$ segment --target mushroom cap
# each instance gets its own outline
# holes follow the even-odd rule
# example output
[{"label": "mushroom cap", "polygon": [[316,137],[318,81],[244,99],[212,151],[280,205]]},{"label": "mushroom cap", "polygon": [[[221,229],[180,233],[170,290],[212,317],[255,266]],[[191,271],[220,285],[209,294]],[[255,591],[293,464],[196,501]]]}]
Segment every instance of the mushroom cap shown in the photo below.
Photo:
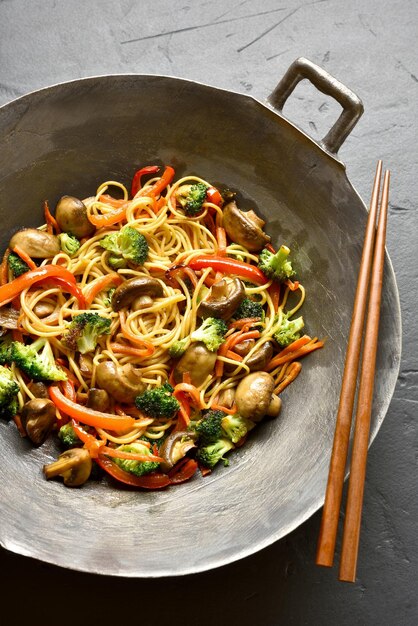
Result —
[{"label": "mushroom cap", "polygon": [[259,371],[249,374],[242,379],[237,387],[235,395],[235,400],[237,408],[237,412],[243,417],[256,422],[260,421],[264,416],[268,414],[270,404],[274,395],[274,388],[275,384],[272,376],[266,372]]},{"label": "mushroom cap", "polygon": [[184,373],[189,372],[192,384],[198,387],[206,380],[207,376],[211,374],[215,365],[218,353],[209,351],[202,342],[193,342],[187,349],[177,364],[174,371],[174,378],[177,383],[182,381],[183,375]]},{"label": "mushroom cap", "polygon": [[245,212],[240,210],[237,206],[235,201],[231,201],[223,208],[223,225],[227,234],[232,241],[244,246],[250,251],[256,252],[261,250],[271,239],[262,229],[265,223],[253,210]]},{"label": "mushroom cap", "polygon": [[200,303],[196,314],[203,318],[214,317],[225,320],[229,320],[233,315],[245,297],[245,288],[242,282],[239,278],[223,279],[214,284],[205,298]]},{"label": "mushroom cap", "polygon": [[118,311],[128,306],[142,296],[159,297],[163,297],[164,293],[161,283],[157,280],[146,276],[141,276],[126,280],[120,285],[116,289],[112,297],[112,307],[114,311]]},{"label": "mushroom cap", "polygon": [[172,468],[180,459],[184,457],[188,450],[195,447],[196,434],[191,431],[177,431],[171,433],[165,440],[160,449],[159,454],[164,459],[164,463],[160,464],[164,472]]},{"label": "mushroom cap", "polygon": [[140,395],[145,390],[145,385],[142,381],[142,377],[141,370],[130,363],[118,367],[113,361],[101,361],[96,369],[96,381],[98,386],[103,389],[119,402],[124,403],[131,403],[135,401],[136,396]]},{"label": "mushroom cap", "polygon": [[45,441],[52,429],[56,421],[56,409],[54,403],[47,398],[36,397],[24,404],[20,414],[22,423],[28,436],[35,445],[40,445]]},{"label": "mushroom cap", "polygon": [[18,246],[32,258],[39,259],[43,259],[53,257],[60,252],[60,244],[58,239],[55,235],[33,228],[27,228],[17,231],[10,240],[9,246],[12,251],[15,246]]},{"label": "mushroom cap", "polygon": [[84,448],[72,448],[61,454],[55,462],[44,466],[43,470],[46,477],[48,479],[58,476],[62,476],[66,486],[75,487],[84,484],[88,479],[90,475],[92,467],[92,461],[88,450]]},{"label": "mushroom cap", "polygon": [[70,233],[79,238],[83,237],[90,236],[95,232],[96,228],[89,220],[87,216],[87,208],[81,200],[75,197],[65,195],[57,202],[55,217],[61,229],[65,232]]}]

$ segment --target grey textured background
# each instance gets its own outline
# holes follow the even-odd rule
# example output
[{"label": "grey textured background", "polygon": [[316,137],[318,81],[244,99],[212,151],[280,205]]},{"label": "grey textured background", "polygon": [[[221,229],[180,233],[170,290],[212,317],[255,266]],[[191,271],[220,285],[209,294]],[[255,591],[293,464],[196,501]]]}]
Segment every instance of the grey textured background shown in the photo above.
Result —
[{"label": "grey textured background", "polygon": [[[281,542],[241,562],[197,576],[156,581],[110,579],[72,573],[2,551],[3,613],[11,615],[7,623],[72,623],[77,612],[79,624],[87,624],[103,612],[105,621],[133,619],[144,624],[210,624],[318,625],[414,625],[418,623],[417,579],[418,435],[416,419],[418,374],[416,309],[418,245],[416,115],[418,100],[418,62],[417,58],[418,6],[417,1],[330,0],[277,2],[272,0],[187,2],[154,1],[4,0],[0,2],[0,103],[52,83],[91,75],[126,72],[171,74],[250,94],[264,101],[292,61],[302,54],[325,68],[363,98],[366,112],[340,152],[352,182],[367,202],[376,161],[380,157],[393,173],[387,245],[398,277],[403,315],[404,349],[400,378],[391,408],[370,453],[369,459],[357,584],[351,586],[337,582],[337,571],[316,568],[314,558],[319,522],[318,514]],[[331,125],[340,107],[310,87],[300,84],[283,112],[313,136],[320,138]]]}]

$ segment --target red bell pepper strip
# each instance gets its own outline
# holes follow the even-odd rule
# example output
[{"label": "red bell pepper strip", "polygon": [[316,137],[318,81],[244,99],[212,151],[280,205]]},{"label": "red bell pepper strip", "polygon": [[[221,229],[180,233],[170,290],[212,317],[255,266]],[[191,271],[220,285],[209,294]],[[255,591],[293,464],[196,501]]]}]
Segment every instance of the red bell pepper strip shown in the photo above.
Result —
[{"label": "red bell pepper strip", "polygon": [[135,196],[141,187],[141,179],[143,175],[149,174],[153,174],[157,172],[161,168],[158,166],[146,166],[136,171],[133,177],[131,187],[131,194],[132,198]]},{"label": "red bell pepper strip", "polygon": [[138,487],[148,489],[157,489],[166,487],[171,484],[171,480],[166,474],[158,473],[145,475],[140,477],[125,471],[120,468],[117,464],[113,462],[105,456],[99,455],[96,461],[100,467],[116,480],[123,483],[134,487]]},{"label": "red bell pepper strip", "polygon": [[227,258],[219,256],[201,255],[193,258],[187,265],[194,270],[199,270],[209,268],[227,274],[236,275],[249,280],[257,284],[265,284],[269,280],[258,267],[249,264],[239,260],[231,258]]},{"label": "red bell pepper strip", "polygon": [[54,283],[58,278],[62,281],[60,286],[73,290],[76,286],[76,280],[73,274],[66,269],[58,265],[45,265],[45,266],[26,272],[5,285],[0,286],[0,306],[7,304],[20,294],[25,289],[42,280],[49,279],[54,279]]},{"label": "red bell pepper strip", "polygon": [[220,193],[216,188],[211,186],[207,189],[206,198],[207,201],[218,206],[222,206],[223,203],[223,199]]},{"label": "red bell pepper strip", "polygon": [[129,416],[118,416],[113,414],[103,413],[81,405],[65,397],[58,388],[58,386],[52,385],[49,389],[50,398],[59,410],[65,413],[76,420],[93,427],[107,429],[117,432],[124,431],[134,426],[135,420]]},{"label": "red bell pepper strip", "polygon": [[196,471],[198,466],[197,462],[193,459],[189,459],[186,457],[180,461],[170,470],[168,474],[171,484],[178,484],[186,481],[190,479],[194,475]]},{"label": "red bell pepper strip", "polygon": [[[61,287],[62,290],[67,292],[76,297],[80,309],[87,309],[87,305],[86,300],[80,288],[75,284],[69,283],[64,278],[56,277],[50,280],[46,278],[45,282],[51,282],[53,287]],[[39,281],[43,284],[45,281]]]}]

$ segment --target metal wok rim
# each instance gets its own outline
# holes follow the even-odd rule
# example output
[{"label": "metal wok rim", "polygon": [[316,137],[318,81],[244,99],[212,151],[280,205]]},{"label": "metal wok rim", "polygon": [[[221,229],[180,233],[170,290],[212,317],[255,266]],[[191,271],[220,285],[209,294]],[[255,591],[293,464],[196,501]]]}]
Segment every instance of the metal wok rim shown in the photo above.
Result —
[{"label": "metal wok rim", "polygon": [[[105,576],[114,576],[130,578],[156,578],[189,575],[211,570],[229,564],[247,557],[269,546],[290,533],[301,525],[320,509],[324,502],[325,490],[323,496],[318,497],[312,505],[294,521],[276,533],[272,533],[267,537],[236,553],[225,558],[213,558],[209,563],[186,567],[175,573],[155,570],[150,574],[137,573],[130,571],[126,573],[116,570],[105,573],[96,568],[81,567],[76,564],[58,563],[50,558],[36,555],[30,547],[15,545],[13,541],[0,539],[0,545],[11,552],[57,566],[76,571]],[[139,79],[148,78],[167,79],[200,86],[219,92],[229,93],[254,102],[268,111],[275,114],[283,121],[298,131],[326,156],[336,162],[342,168],[351,187],[358,197],[366,215],[368,211],[363,200],[347,177],[345,170],[345,165],[336,155],[332,155],[308,134],[289,120],[272,106],[251,95],[220,87],[215,87],[199,81],[169,75],[159,74],[120,73],[96,75],[56,83],[42,88],[31,91],[0,106],[0,110],[15,103],[23,101],[35,94],[44,93],[61,86],[87,82],[98,79],[126,78]],[[395,291],[395,300],[393,304],[393,316],[398,335],[393,337],[393,348],[394,354],[397,359],[397,366],[391,373],[393,383],[387,390],[381,401],[381,407],[370,433],[369,447],[374,440],[387,413],[395,388],[400,366],[402,342],[402,325],[399,292],[392,263],[386,251],[386,260],[387,268],[392,277]]]}]

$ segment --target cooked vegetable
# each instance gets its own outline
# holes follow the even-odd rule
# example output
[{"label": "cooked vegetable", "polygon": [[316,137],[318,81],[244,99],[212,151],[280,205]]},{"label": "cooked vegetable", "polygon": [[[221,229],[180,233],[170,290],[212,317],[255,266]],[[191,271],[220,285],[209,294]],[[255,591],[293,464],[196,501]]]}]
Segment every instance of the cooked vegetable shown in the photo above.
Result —
[{"label": "cooked vegetable", "polygon": [[102,389],[94,388],[90,388],[87,395],[87,406],[97,411],[105,412],[109,410],[110,404],[110,400],[109,395],[106,390]]},{"label": "cooked vegetable", "polygon": [[11,364],[11,347],[13,341],[11,335],[7,334],[0,338],[0,365]]},{"label": "cooked vegetable", "polygon": [[274,338],[280,346],[285,347],[289,345],[293,342],[300,338],[300,332],[304,327],[304,321],[302,316],[293,320],[289,320],[287,316],[283,314],[282,319],[280,326],[274,333]]},{"label": "cooked vegetable", "polygon": [[245,247],[250,251],[257,252],[270,241],[270,237],[263,231],[264,221],[252,210],[244,212],[237,208],[236,201],[231,201],[224,207],[223,214],[223,224],[226,231],[231,240]]},{"label": "cooked vegetable", "polygon": [[209,351],[216,352],[224,341],[224,336],[229,328],[223,320],[211,317],[207,317],[203,322],[202,325],[191,334],[191,340],[197,342],[203,342]]},{"label": "cooked vegetable", "polygon": [[246,297],[241,303],[234,313],[232,318],[236,320],[247,318],[259,318],[263,320],[265,316],[263,306],[258,302]]},{"label": "cooked vegetable", "polygon": [[12,237],[9,244],[10,249],[13,250],[16,246],[25,252],[29,257],[37,259],[43,259],[53,257],[60,252],[60,247],[58,239],[55,235],[33,228],[26,228],[15,233]]},{"label": "cooked vegetable", "polygon": [[61,233],[58,237],[60,245],[62,251],[67,254],[71,257],[77,253],[81,245],[79,240],[73,235],[68,233]]},{"label": "cooked vegetable", "polygon": [[70,323],[66,332],[61,339],[62,343],[71,350],[77,350],[82,354],[93,351],[98,341],[101,336],[109,334],[110,330],[111,320],[103,317],[96,313],[87,312],[76,316]]},{"label": "cooked vegetable", "polygon": [[163,471],[167,471],[173,467],[177,462],[185,456],[187,452],[196,446],[195,441],[196,437],[193,432],[185,431],[174,431],[166,438],[160,448],[159,453],[164,460],[161,464]]},{"label": "cooked vegetable", "polygon": [[[274,349],[273,342],[267,341],[261,345],[258,350],[257,350],[247,359],[246,363],[249,368],[251,372],[256,371],[263,370],[265,368],[272,358]],[[237,351],[237,345],[234,350]]]},{"label": "cooked vegetable", "polygon": [[145,385],[142,379],[142,374],[140,368],[135,367],[131,362],[121,366],[117,366],[113,361],[101,361],[96,369],[96,379],[97,385],[107,392],[117,401],[123,403],[133,403],[138,395],[144,392]]},{"label": "cooked vegetable", "polygon": [[194,216],[200,213],[207,194],[208,186],[204,183],[198,183],[194,184],[184,184],[179,187],[176,194],[176,199],[183,209],[187,216]]},{"label": "cooked vegetable", "polygon": [[49,479],[59,476],[63,476],[64,485],[74,487],[84,484],[88,479],[90,475],[92,467],[92,463],[90,455],[87,449],[83,448],[73,448],[62,453],[55,462],[44,466],[43,470],[46,478]]},{"label": "cooked vegetable", "polygon": [[134,265],[142,265],[148,259],[148,244],[146,238],[134,228],[129,226],[124,226],[120,231],[116,231],[105,236],[99,243],[102,247],[110,252],[108,261],[110,266],[114,269],[120,269],[128,266],[128,262]]},{"label": "cooked vegetable", "polygon": [[178,400],[171,394],[174,390],[170,384],[166,382],[162,386],[147,390],[136,398],[135,403],[136,407],[146,415],[155,418],[162,417],[169,418],[173,417],[180,407]]},{"label": "cooked vegetable", "polygon": [[8,263],[9,267],[12,272],[14,279],[26,272],[30,269],[28,265],[15,253],[11,252],[8,257]]},{"label": "cooked vegetable", "polygon": [[112,307],[116,312],[135,303],[137,300],[146,296],[150,297],[152,302],[152,298],[161,297],[165,294],[164,293],[161,283],[157,280],[146,276],[142,276],[126,280],[119,285],[114,292],[112,298]]},{"label": "cooked vegetable", "polygon": [[275,382],[272,376],[265,372],[256,372],[247,375],[241,380],[236,389],[235,400],[237,408],[237,412],[244,418],[249,419],[254,422],[258,422],[265,416],[275,417],[279,414],[281,407],[281,400],[274,393]]},{"label": "cooked vegetable", "polygon": [[58,436],[63,445],[67,448],[80,447],[82,446],[82,442],[77,435],[71,423],[67,423],[62,426],[61,427],[58,432]]},{"label": "cooked vegetable", "polygon": [[46,398],[35,398],[25,403],[20,413],[22,424],[28,436],[35,445],[41,445],[47,438],[56,422],[56,410],[52,401]]},{"label": "cooked vegetable", "polygon": [[[125,471],[133,474],[136,476],[141,476],[157,470],[160,466],[159,462],[151,461],[141,461],[117,458],[112,458],[113,462]],[[149,456],[153,456],[150,449],[139,441],[135,442],[136,443],[122,445],[116,448],[117,451],[135,454],[138,454],[145,457]]]},{"label": "cooked vegetable", "polygon": [[219,410],[210,410],[204,414],[202,419],[195,424],[194,429],[199,438],[199,447],[203,447],[208,445],[214,443],[223,436],[222,425],[222,420],[227,414]]},{"label": "cooked vegetable", "polygon": [[213,255],[200,255],[193,258],[188,264],[191,269],[198,270],[207,268],[211,268],[215,271],[219,271],[225,274],[238,276],[241,278],[249,280],[257,284],[265,284],[268,280],[263,272],[258,267],[236,259]]},{"label": "cooked vegetable", "polygon": [[2,365],[0,365],[0,418],[7,419],[12,418],[17,412],[18,407],[17,402],[17,395],[19,391],[19,386],[10,370]]},{"label": "cooked vegetable", "polygon": [[174,378],[177,383],[182,381],[184,373],[189,373],[192,384],[197,387],[203,384],[209,375],[213,372],[218,354],[209,350],[203,342],[195,342],[188,347],[176,365],[174,371]]},{"label": "cooked vegetable", "polygon": [[288,258],[290,251],[290,249],[283,244],[275,254],[271,252],[267,249],[263,249],[259,256],[258,268],[269,278],[281,282],[294,275],[295,271],[293,270],[292,265]]},{"label": "cooked vegetable", "polygon": [[200,302],[197,313],[201,318],[215,317],[225,320],[229,320],[237,311],[245,297],[245,289],[243,284],[239,278],[227,279],[223,279],[214,284],[204,299]]},{"label": "cooked vegetable", "polygon": [[49,341],[44,338],[39,338],[29,346],[17,341],[11,343],[10,359],[30,378],[36,381],[63,381],[67,379],[66,374],[61,369],[56,366],[54,356]]},{"label": "cooked vegetable", "polygon": [[84,203],[77,198],[64,195],[59,201],[56,207],[56,212],[55,216],[58,224],[62,231],[73,235],[78,238],[89,237],[95,232],[95,228],[89,220],[87,216],[87,209]]},{"label": "cooked vegetable", "polygon": [[190,342],[190,338],[186,337],[181,340],[177,340],[172,344],[171,345],[168,350],[169,354],[172,358],[178,358],[182,357],[186,350]]},{"label": "cooked vegetable", "polygon": [[238,414],[232,415],[225,415],[222,420],[221,423],[222,428],[226,436],[234,443],[238,443],[255,425],[253,422],[245,418]]},{"label": "cooked vegetable", "polygon": [[234,448],[234,444],[228,439],[222,438],[213,443],[198,449],[196,457],[200,464],[212,470],[220,460],[223,460],[224,466],[229,466],[229,461],[223,457],[226,453]]}]

